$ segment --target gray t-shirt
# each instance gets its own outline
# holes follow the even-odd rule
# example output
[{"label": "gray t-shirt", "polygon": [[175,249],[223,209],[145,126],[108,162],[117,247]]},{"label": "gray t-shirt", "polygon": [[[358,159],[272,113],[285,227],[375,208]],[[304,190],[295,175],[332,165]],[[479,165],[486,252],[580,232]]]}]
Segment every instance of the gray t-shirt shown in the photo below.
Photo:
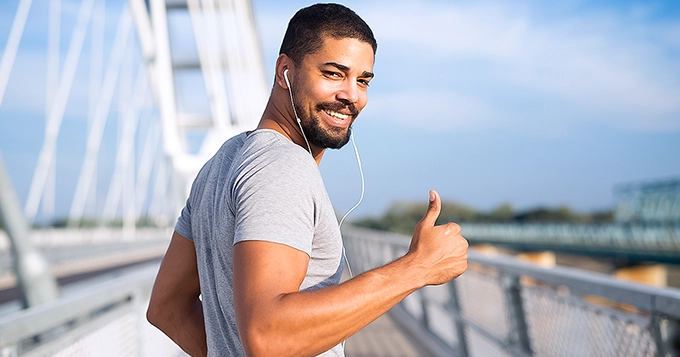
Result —
[{"label": "gray t-shirt", "polygon": [[[189,197],[175,227],[178,233],[193,241],[196,249],[209,356],[245,356],[237,331],[234,310],[232,256],[234,243],[250,240],[268,241],[287,245],[310,255],[309,267],[299,290],[314,290],[339,283],[343,268],[341,235],[336,217],[316,163],[309,153],[276,131],[260,129],[247,136],[245,132],[226,141],[214,157],[206,163],[193,183]],[[344,356],[342,345],[338,345],[321,356]]]}]

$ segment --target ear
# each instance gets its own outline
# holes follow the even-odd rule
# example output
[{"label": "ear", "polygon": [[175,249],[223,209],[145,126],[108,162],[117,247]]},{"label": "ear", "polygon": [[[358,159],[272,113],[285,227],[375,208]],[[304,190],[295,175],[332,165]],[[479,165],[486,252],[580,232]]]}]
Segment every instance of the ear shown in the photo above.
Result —
[{"label": "ear", "polygon": [[284,78],[284,71],[288,70],[287,74],[290,81],[293,76],[292,74],[295,67],[293,61],[285,54],[280,54],[276,60],[275,75],[275,83],[282,88],[287,90],[288,86]]}]

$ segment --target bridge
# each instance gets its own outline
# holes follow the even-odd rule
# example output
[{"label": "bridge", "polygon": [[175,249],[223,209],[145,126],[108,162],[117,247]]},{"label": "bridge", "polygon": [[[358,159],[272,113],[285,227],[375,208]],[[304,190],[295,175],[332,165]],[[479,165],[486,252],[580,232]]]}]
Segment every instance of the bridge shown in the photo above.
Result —
[{"label": "bridge", "polygon": [[[74,2],[17,0],[11,25],[1,29],[0,90],[0,122],[16,115],[8,101],[21,85],[21,43],[29,40],[31,20],[45,14],[46,75],[44,81],[44,106],[41,121],[35,123],[39,146],[26,203],[20,207],[0,157],[0,214],[4,232],[0,232],[0,356],[178,356],[182,352],[144,321],[144,311],[158,263],[168,243],[174,220],[184,203],[192,177],[224,140],[255,125],[267,96],[263,64],[248,0],[134,0],[113,2],[85,0]],[[658,288],[619,281],[609,276],[558,267],[547,269],[524,263],[511,257],[471,251],[469,272],[447,285],[423,288],[347,342],[347,356],[675,356],[680,355],[680,291],[670,288]],[[600,256],[624,256],[633,261],[680,263],[680,183],[670,181],[617,187],[616,223],[601,226],[464,224],[464,235],[474,244],[490,243],[519,250],[549,250]],[[347,227],[343,231],[349,262],[356,273],[390,262],[407,251],[408,237]],[[58,144],[64,141],[82,142],[82,162],[71,163]],[[60,206],[68,206],[66,221],[57,221]],[[64,161],[76,167],[74,176],[64,169]],[[76,110],[73,103],[87,103]]]}]

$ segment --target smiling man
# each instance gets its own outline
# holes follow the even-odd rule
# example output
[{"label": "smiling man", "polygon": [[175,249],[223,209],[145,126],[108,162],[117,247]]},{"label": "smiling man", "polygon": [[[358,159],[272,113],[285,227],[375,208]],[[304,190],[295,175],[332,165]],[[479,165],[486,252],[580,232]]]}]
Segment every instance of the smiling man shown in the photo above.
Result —
[{"label": "smiling man", "polygon": [[193,356],[343,356],[343,341],[420,287],[447,282],[463,273],[467,266],[467,243],[456,224],[434,225],[440,210],[440,199],[436,192],[430,191],[428,212],[417,226],[408,253],[391,263],[340,283],[343,268],[341,236],[337,220],[318,169],[326,148],[340,148],[349,141],[352,124],[368,101],[367,90],[373,75],[373,66],[377,45],[369,26],[351,10],[337,4],[317,4],[301,10],[290,20],[276,64],[274,86],[258,127],[228,140],[197,175],[156,279],[147,315],[149,320]]}]

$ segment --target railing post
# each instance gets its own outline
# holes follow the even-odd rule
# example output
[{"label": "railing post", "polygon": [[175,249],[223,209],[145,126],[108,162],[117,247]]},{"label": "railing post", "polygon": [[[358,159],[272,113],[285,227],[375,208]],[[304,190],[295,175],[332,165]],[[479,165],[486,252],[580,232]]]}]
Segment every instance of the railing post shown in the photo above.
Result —
[{"label": "railing post", "polygon": [[465,322],[463,319],[463,315],[460,306],[456,286],[456,281],[452,279],[447,285],[449,289],[449,307],[454,316],[454,321],[458,342],[458,349],[461,357],[467,357],[468,355],[467,344],[465,336]]},{"label": "railing post", "polygon": [[665,343],[666,351],[666,356],[671,357],[680,357],[680,321],[673,319],[667,319],[668,323],[666,327],[666,339]]},{"label": "railing post", "polygon": [[667,329],[667,338],[666,343],[670,357],[680,357],[680,321],[673,319],[669,319]]},{"label": "railing post", "polygon": [[510,326],[509,338],[509,342],[515,355],[522,356],[533,356],[528,333],[528,327],[521,297],[521,286],[519,276],[506,274],[501,272],[500,279],[505,294]]},{"label": "railing post", "polygon": [[427,299],[425,295],[425,292],[423,288],[422,288],[417,291],[419,296],[422,313],[421,318],[422,316],[422,324],[426,331],[430,331],[430,321],[428,312],[427,307]]},{"label": "railing post", "polygon": [[680,321],[673,318],[664,319],[656,312],[652,317],[653,334],[657,347],[657,356],[662,357],[680,357]]}]

